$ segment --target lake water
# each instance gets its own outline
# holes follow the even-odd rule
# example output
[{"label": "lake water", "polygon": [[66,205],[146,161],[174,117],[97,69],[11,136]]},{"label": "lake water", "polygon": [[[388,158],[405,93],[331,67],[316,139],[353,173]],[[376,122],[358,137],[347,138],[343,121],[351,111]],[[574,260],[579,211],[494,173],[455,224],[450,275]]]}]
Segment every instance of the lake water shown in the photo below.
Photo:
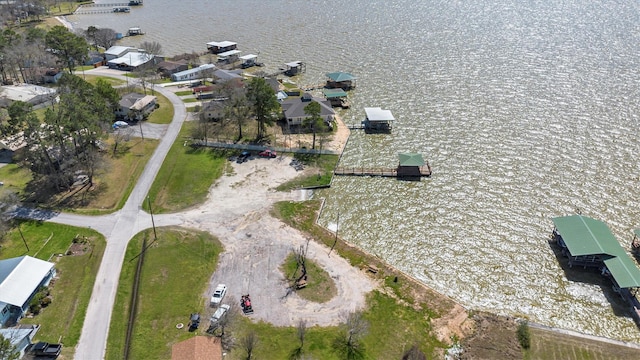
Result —
[{"label": "lake water", "polygon": [[247,0],[225,1],[185,0],[148,0],[128,14],[81,15],[67,18],[77,27],[109,27],[124,34],[129,27],[140,26],[147,35],[124,39],[123,44],[136,45],[143,41],[160,41],[166,55],[206,51],[206,42],[228,40],[237,42],[244,54],[256,53],[268,72],[297,59],[307,63],[307,72],[295,80],[301,85],[323,83],[326,72],[345,71],[356,74],[358,88],[350,94],[352,109],[341,113],[346,123],[360,123],[365,105],[390,109],[397,120],[391,135],[352,134],[342,160],[344,166],[395,167],[398,152],[421,152],[433,167],[434,177],[417,182],[401,182],[393,179],[336,177],[331,189],[315,194],[327,199],[320,223],[334,229],[339,214],[340,235],[470,308],[526,316],[535,322],[628,341],[640,341],[640,332],[605,282],[583,281],[578,272],[564,273],[547,241],[553,227],[551,217],[580,213],[606,222],[627,250],[635,227],[640,227],[639,107],[640,103],[640,6],[638,2],[552,1],[453,1],[361,0],[341,1]]}]

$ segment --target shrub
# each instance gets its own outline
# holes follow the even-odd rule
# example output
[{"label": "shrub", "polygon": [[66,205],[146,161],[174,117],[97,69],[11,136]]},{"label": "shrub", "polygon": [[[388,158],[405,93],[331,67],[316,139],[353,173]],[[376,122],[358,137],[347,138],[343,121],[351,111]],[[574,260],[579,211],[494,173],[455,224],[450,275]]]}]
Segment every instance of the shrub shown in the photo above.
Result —
[{"label": "shrub", "polygon": [[525,319],[525,321],[520,322],[517,329],[517,334],[518,340],[520,344],[523,349],[529,349],[531,344],[530,343],[530,333],[528,323]]},{"label": "shrub", "polygon": [[47,307],[51,302],[52,301],[50,297],[46,297],[42,299],[41,303],[40,303],[42,307]]}]

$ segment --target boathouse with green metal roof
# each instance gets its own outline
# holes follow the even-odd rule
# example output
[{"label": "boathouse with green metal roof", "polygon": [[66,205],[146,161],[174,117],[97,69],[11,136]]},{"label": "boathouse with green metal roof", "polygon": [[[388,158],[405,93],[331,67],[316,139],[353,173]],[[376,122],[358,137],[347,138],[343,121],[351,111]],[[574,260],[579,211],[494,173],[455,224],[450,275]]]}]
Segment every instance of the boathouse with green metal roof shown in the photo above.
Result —
[{"label": "boathouse with green metal roof", "polygon": [[554,228],[552,235],[553,240],[560,246],[563,255],[568,258],[570,267],[578,266],[598,268],[602,274],[611,280],[613,284],[613,290],[621,296],[629,306],[629,310],[637,324],[640,325],[640,302],[637,297],[640,286],[640,270],[622,247],[605,223],[597,220],[580,215],[553,218]]}]

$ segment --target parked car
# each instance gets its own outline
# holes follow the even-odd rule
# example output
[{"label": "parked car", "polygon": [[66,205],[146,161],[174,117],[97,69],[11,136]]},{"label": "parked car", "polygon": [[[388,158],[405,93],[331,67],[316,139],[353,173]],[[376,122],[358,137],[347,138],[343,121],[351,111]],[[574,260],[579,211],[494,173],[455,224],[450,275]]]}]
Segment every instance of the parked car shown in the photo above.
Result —
[{"label": "parked car", "polygon": [[241,163],[246,162],[251,155],[251,153],[247,151],[243,151],[238,157],[236,161],[237,163]]},{"label": "parked car", "polygon": [[225,284],[218,284],[212,296],[211,295],[210,305],[214,307],[219,305],[226,294],[227,288]]},{"label": "parked car", "polygon": [[210,320],[211,321],[211,325],[216,325],[226,314],[230,308],[230,305],[226,304],[223,304],[215,311]]},{"label": "parked car", "polygon": [[193,313],[192,315],[191,313],[190,322],[189,331],[194,331],[194,330],[198,329],[200,321],[200,314],[198,313]]},{"label": "parked car", "polygon": [[62,344],[53,344],[46,342],[38,342],[33,346],[32,351],[36,357],[56,358],[61,354]]},{"label": "parked car", "polygon": [[257,154],[261,157],[270,158],[276,158],[277,156],[277,152],[273,150],[267,149]]}]

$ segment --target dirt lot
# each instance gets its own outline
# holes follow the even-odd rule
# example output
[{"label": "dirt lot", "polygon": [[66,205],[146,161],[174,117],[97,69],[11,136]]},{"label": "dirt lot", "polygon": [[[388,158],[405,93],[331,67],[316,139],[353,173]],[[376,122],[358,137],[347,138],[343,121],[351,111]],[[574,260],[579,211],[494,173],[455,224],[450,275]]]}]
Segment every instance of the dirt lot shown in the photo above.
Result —
[{"label": "dirt lot", "polygon": [[[269,215],[270,208],[276,201],[289,200],[306,200],[308,193],[301,190],[285,193],[273,190],[277,185],[302,174],[289,165],[291,158],[280,156],[274,159],[252,158],[244,163],[229,162],[233,170],[223,177],[211,188],[206,203],[199,207],[181,214],[187,226],[209,231],[220,238],[226,250],[221,256],[217,271],[211,276],[209,289],[202,295],[208,300],[217,284],[224,283],[229,287],[224,303],[238,302],[242,294],[251,294],[254,310],[253,318],[281,326],[294,325],[300,319],[306,320],[309,325],[335,325],[341,321],[343,315],[365,305],[365,295],[377,286],[364,271],[354,268],[345,260],[334,254],[329,256],[329,249],[307,238],[301,233]],[[324,268],[335,281],[339,293],[324,305],[305,301],[294,293],[288,294],[285,276],[278,270],[288,254],[302,245],[308,246],[308,257]],[[347,134],[336,135],[333,144],[338,147],[346,141]]]}]

